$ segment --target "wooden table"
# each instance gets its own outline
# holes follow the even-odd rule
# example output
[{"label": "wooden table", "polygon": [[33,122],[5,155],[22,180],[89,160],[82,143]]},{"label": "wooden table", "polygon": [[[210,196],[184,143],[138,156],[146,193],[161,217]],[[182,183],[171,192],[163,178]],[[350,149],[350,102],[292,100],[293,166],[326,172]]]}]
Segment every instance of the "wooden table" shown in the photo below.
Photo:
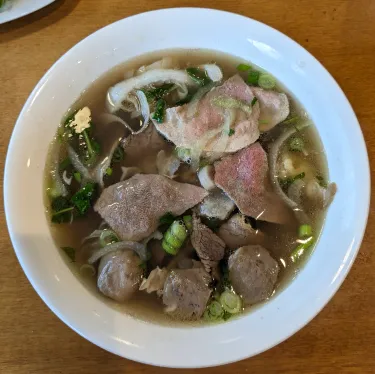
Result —
[{"label": "wooden table", "polygon": [[[365,136],[371,163],[375,155],[375,0],[211,0],[207,1],[149,0],[126,1],[118,0],[59,0],[46,8],[19,20],[0,26],[0,139],[1,171],[3,167],[8,143],[17,116],[30,92],[45,72],[58,58],[79,41],[99,28],[130,15],[158,8],[184,6],[206,6],[244,14],[279,29],[302,45],[318,58],[338,81],[355,109]],[[206,373],[289,373],[340,373],[375,373],[375,258],[373,251],[375,238],[375,220],[370,216],[367,232],[359,255],[346,281],[328,306],[306,327],[282,344],[254,358],[220,368],[206,369]],[[49,374],[114,373],[171,373],[175,370],[154,368],[119,358],[89,343],[66,326],[47,308],[26,279],[16,259],[8,235],[3,213],[1,218],[0,262],[0,374],[45,373]]]}]

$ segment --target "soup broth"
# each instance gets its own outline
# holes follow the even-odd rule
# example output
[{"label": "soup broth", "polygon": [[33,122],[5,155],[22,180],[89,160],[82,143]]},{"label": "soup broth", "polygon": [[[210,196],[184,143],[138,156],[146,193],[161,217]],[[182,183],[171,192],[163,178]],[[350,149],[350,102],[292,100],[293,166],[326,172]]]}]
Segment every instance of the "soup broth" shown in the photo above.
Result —
[{"label": "soup broth", "polygon": [[[222,321],[248,311],[268,299],[291,281],[309,257],[320,234],[327,207],[334,194],[334,184],[328,183],[328,173],[324,151],[315,127],[296,98],[279,81],[271,88],[262,88],[260,76],[268,79],[268,74],[250,62],[220,52],[201,50],[168,50],[140,56],[115,67],[90,85],[69,108],[51,145],[45,173],[47,219],[51,222],[51,232],[58,248],[63,248],[70,257],[63,255],[73,272],[93,293],[112,306],[136,318],[157,323],[200,323],[204,321]],[[99,236],[91,238],[99,247],[86,249],[83,239],[99,229],[115,235],[117,241],[129,240],[145,244],[146,234],[139,239],[124,238],[98,208],[93,209],[96,199],[103,200],[103,189],[120,182],[130,169],[140,173],[122,182],[130,181],[138,175],[160,175],[160,154],[167,155],[166,160],[185,148],[179,146],[160,129],[169,119],[165,116],[161,122],[154,118],[163,99],[167,107],[175,107],[178,95],[185,89],[169,79],[170,89],[163,98],[149,99],[151,95],[166,82],[161,81],[138,88],[149,101],[151,116],[147,130],[137,135],[124,134],[124,124],[113,119],[114,114],[126,121],[133,131],[138,131],[147,125],[141,109],[137,106],[143,95],[136,91],[128,95],[128,104],[137,101],[132,111],[126,111],[123,107],[109,114],[108,103],[109,89],[125,79],[144,77],[147,72],[165,69],[162,62],[153,69],[152,64],[163,60],[170,70],[183,72],[188,68],[198,69],[199,75],[207,65],[220,67],[222,78],[216,83],[209,73],[203,76],[209,83],[200,83],[192,89],[192,99],[175,111],[194,110],[194,99],[198,108],[184,118],[192,125],[203,115],[203,101],[231,77],[238,76],[250,87],[261,90],[261,94],[249,103],[228,97],[219,96],[213,110],[219,107],[224,114],[237,111],[225,140],[227,148],[240,131],[235,122],[249,119],[259,103],[262,118],[263,92],[285,95],[288,101],[288,114],[269,130],[261,131],[256,140],[237,150],[212,156],[210,152],[199,150],[198,159],[193,155],[195,150],[191,148],[189,158],[179,164],[175,172],[163,178],[195,187],[205,194],[218,194],[234,206],[224,219],[202,214],[201,200],[187,208],[183,214],[174,214],[167,218],[167,223],[160,222],[158,230],[163,237],[152,238],[144,245],[148,254],[138,265],[143,269],[137,283],[147,278],[156,265],[170,272],[186,267],[179,264],[171,265],[177,257],[168,253],[159,262],[161,243],[172,244],[167,239],[172,222],[190,217],[196,224],[192,229],[185,225],[187,236],[178,253],[189,252],[185,259],[193,260],[187,268],[204,270],[208,276],[209,295],[204,315],[195,311],[190,319],[168,312],[168,308],[178,310],[182,305],[169,304],[166,296],[167,286],[157,292],[134,291],[131,297],[119,302],[100,293],[97,286],[104,256],[88,265],[88,257],[107,247],[99,242]],[[290,202],[290,218],[281,224],[273,219],[263,220],[268,211],[252,216],[246,213],[239,202],[246,199],[246,191],[232,191],[233,183],[223,175],[219,181],[219,170],[224,170],[230,159],[239,163],[236,157],[252,146],[255,153],[254,143],[266,152],[269,170],[267,177],[267,200],[283,194]],[[254,235],[244,247],[261,245],[277,264],[265,276],[268,283],[277,267],[276,281],[270,293],[257,302],[246,302],[255,294],[252,290],[240,292],[247,285],[234,272],[236,268],[234,253],[238,250],[227,243],[221,227],[235,215],[239,225],[249,225]],[[89,201],[87,211],[76,213],[77,207],[70,199],[84,186],[85,175],[72,159],[67,144],[71,145],[87,170],[94,169],[105,154],[118,159],[107,164],[103,176],[103,186],[96,185],[95,199]],[[217,261],[208,259],[192,245],[195,231],[200,224],[220,237],[225,246],[223,257]],[[78,124],[77,111],[89,107],[91,128],[81,131],[81,138],[73,139],[71,123]],[[208,166],[214,168],[216,188],[209,192],[203,191],[201,177],[197,172]],[[53,205],[54,199],[62,197],[55,191],[57,174],[67,193],[63,207],[67,212],[60,214]],[[100,145],[99,157],[92,163],[79,154],[81,148],[88,153],[85,130],[94,148],[96,143]],[[232,313],[228,309],[222,296],[227,291],[240,298],[240,310]],[[272,169],[272,157],[275,145],[288,131],[293,133],[279,147]],[[259,128],[269,127],[271,121],[258,119]],[[219,318],[212,316],[215,301],[217,305]],[[216,143],[217,148],[225,135],[223,131]],[[113,153],[113,144],[116,139],[120,142]],[[275,113],[279,104],[271,102]],[[146,141],[138,140],[148,132]],[[231,173],[239,170],[228,165]],[[113,277],[105,283],[116,283]],[[241,173],[233,179],[241,181]],[[263,248],[258,256],[263,256]]]}]

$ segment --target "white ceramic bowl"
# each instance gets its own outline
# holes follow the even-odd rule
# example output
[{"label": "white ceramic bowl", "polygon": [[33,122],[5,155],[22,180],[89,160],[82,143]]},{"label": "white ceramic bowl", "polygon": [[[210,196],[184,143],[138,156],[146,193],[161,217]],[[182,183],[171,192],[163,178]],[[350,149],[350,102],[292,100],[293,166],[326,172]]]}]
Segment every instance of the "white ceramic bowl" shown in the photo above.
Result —
[{"label": "white ceramic bowl", "polygon": [[[370,180],[367,154],[361,130],[351,107],[338,85],[314,57],[288,37],[265,25],[242,16],[214,10],[188,8],[162,10],[142,14],[122,20],[98,31],[81,42],[59,59],[40,81],[25,104],[11,138],[5,170],[5,208],[10,235],[18,258],[28,278],[39,295],[56,315],[74,330],[98,346],[126,358],[155,365],[174,367],[204,367],[233,362],[259,353],[283,341],[304,326],[323,308],[340,286],[354,261],[364,233],[369,209]],[[226,52],[249,60],[272,73],[298,97],[316,124],[326,150],[331,179],[339,185],[338,193],[330,208],[320,240],[315,251],[304,268],[289,286],[263,306],[237,320],[215,326],[188,328],[171,328],[138,321],[121,314],[99,300],[77,281],[60,256],[52,240],[44,212],[42,182],[47,149],[62,116],[83,90],[94,80],[114,66],[135,56],[151,51],[168,48],[207,48]]]}]

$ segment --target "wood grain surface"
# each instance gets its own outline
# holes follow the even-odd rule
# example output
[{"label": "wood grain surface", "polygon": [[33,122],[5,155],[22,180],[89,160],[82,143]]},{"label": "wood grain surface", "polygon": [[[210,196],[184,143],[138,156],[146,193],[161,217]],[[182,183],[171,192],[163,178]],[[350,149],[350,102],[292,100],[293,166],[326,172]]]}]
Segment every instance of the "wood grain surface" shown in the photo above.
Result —
[{"label": "wood grain surface", "polygon": [[[59,57],[83,38],[105,25],[134,14],[160,8],[183,6],[205,6],[243,14],[272,26],[291,37],[317,57],[340,84],[352,104],[360,122],[366,141],[372,165],[375,155],[375,0],[211,0],[203,1],[171,0],[141,0],[133,1],[111,0],[58,0],[49,6],[33,14],[0,27],[0,168],[2,174],[8,144],[15,121],[26,99],[40,78]],[[349,275],[339,291],[326,307],[308,326],[280,345],[256,357],[219,368],[196,370],[202,372],[219,374],[240,373],[258,374],[279,373],[321,373],[360,374],[375,373],[375,259],[374,250],[375,236],[375,223],[372,204],[367,231],[358,257]],[[129,361],[113,355],[89,343],[66,326],[51,312],[37,295],[25,277],[16,259],[8,234],[2,204],[0,223],[0,374],[46,373],[50,374],[137,373],[171,373],[178,370],[156,368]],[[184,374],[190,370],[179,370]]]}]

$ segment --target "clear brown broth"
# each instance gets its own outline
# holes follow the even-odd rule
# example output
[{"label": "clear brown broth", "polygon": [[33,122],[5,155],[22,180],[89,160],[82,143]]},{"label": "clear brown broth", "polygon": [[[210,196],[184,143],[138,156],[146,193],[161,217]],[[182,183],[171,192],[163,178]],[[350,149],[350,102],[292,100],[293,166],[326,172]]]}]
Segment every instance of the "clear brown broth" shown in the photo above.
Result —
[{"label": "clear brown broth", "polygon": [[[83,91],[81,95],[68,110],[69,113],[85,106],[90,107],[97,137],[101,140],[105,138],[101,133],[98,117],[105,111],[105,100],[107,91],[109,87],[124,79],[125,71],[136,70],[141,66],[150,64],[166,56],[172,57],[176,62],[176,67],[183,68],[211,62],[216,63],[221,67],[226,78],[238,73],[236,69],[239,63],[247,63],[249,62],[221,52],[206,50],[166,50],[152,53],[138,57],[117,66],[105,74]],[[140,292],[131,300],[123,304],[116,303],[105,297],[97,291],[95,278],[81,275],[77,264],[67,262],[72,271],[82,283],[99,298],[113,307],[138,319],[161,324],[190,326],[200,324],[200,322],[181,322],[173,320],[163,313],[162,302],[155,296]],[[290,253],[295,247],[297,225],[292,221],[290,225],[280,226],[258,221],[258,228],[266,234],[267,240],[266,247],[279,262],[281,270],[278,283],[275,292],[279,292],[294,278],[309,256],[307,253],[297,265],[288,260]],[[97,213],[92,212],[83,220],[77,220],[70,224],[57,225],[51,224],[51,232],[57,247],[68,246],[79,249],[82,238],[88,235],[99,226],[101,220]],[[328,177],[325,155],[319,136],[314,126],[309,126],[304,135],[309,153],[308,159],[322,176]],[[122,166],[137,166],[149,173],[156,172],[155,160],[156,154],[143,148],[135,158],[125,157]],[[316,236],[320,235],[324,219],[324,212],[311,211],[310,214],[312,218],[314,232]],[[277,88],[289,95],[291,106],[291,111],[300,114],[305,114],[304,109],[287,89],[279,83]],[[109,184],[118,182],[120,171],[116,169]],[[46,166],[46,187],[49,182],[50,158],[49,156]],[[54,141],[50,149],[50,155],[54,152]],[[168,149],[173,145],[166,143],[164,148]],[[47,215],[49,203],[46,197]],[[249,307],[246,311],[253,309],[255,307]]]}]

